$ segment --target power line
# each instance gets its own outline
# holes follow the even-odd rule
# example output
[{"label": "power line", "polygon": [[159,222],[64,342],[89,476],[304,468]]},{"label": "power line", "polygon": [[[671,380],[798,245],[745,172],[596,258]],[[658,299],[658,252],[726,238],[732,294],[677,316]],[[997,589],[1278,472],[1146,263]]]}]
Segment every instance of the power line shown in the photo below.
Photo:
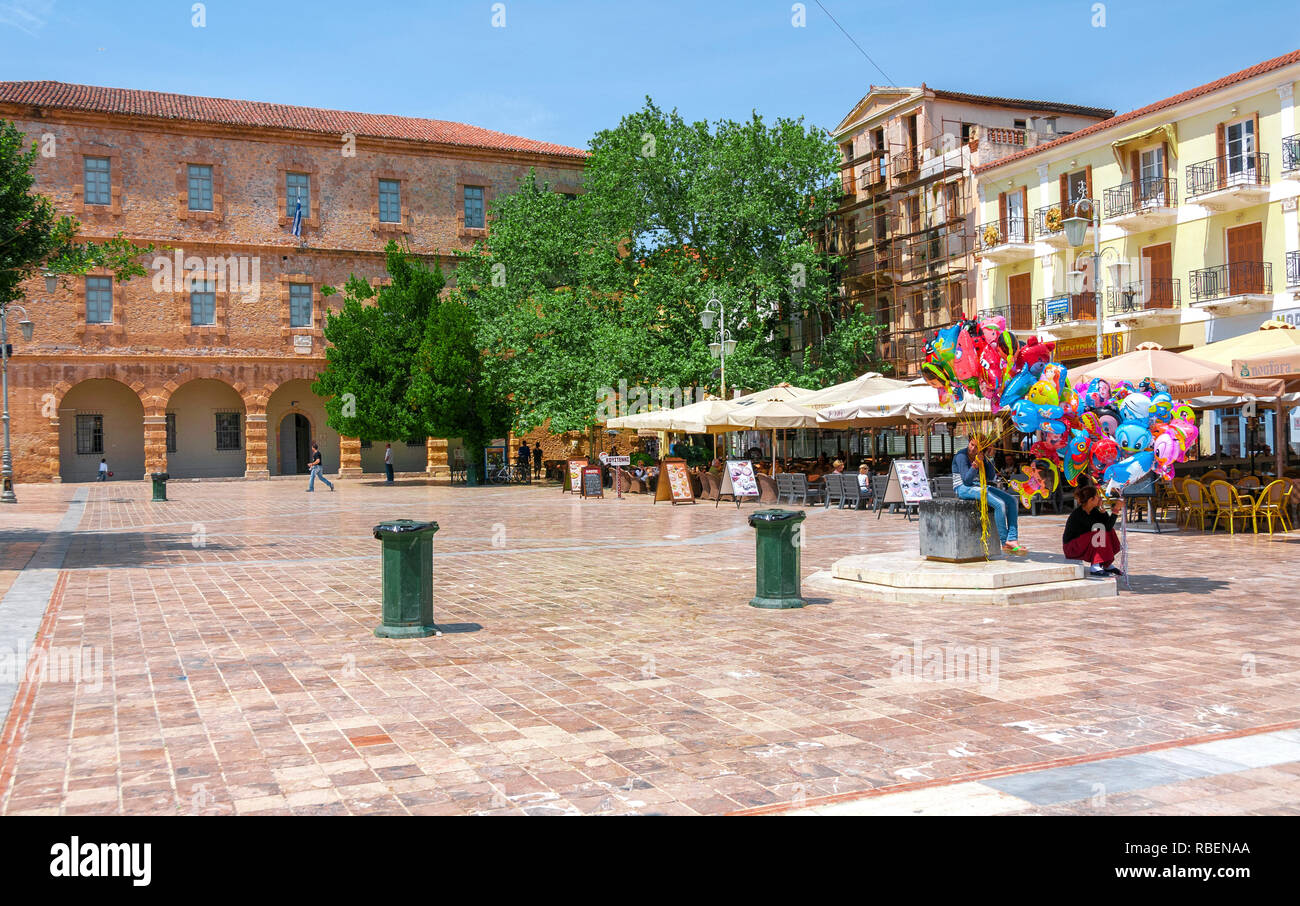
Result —
[{"label": "power line", "polygon": [[890,87],[898,87],[895,83],[861,46],[834,17],[819,0],[814,0],[822,10],[859,51],[872,66],[876,68],[885,79]]}]

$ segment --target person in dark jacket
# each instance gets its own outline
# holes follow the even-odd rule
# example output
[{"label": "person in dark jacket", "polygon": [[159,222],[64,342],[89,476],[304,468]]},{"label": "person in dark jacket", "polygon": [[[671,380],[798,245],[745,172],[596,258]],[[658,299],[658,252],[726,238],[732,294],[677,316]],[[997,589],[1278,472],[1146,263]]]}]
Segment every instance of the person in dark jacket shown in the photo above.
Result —
[{"label": "person in dark jacket", "polygon": [[1114,528],[1121,501],[1117,498],[1112,504],[1110,514],[1105,513],[1100,506],[1101,500],[1098,490],[1091,485],[1075,489],[1074,495],[1077,505],[1068,518],[1063,535],[1063,552],[1067,558],[1091,563],[1089,575],[1093,577],[1119,576],[1123,573],[1112,564],[1121,551],[1120,540]]},{"label": "person in dark jacket", "polygon": [[1028,552],[1018,541],[1018,498],[1014,494],[994,486],[997,473],[993,460],[984,454],[979,437],[971,436],[966,449],[959,451],[953,458],[954,492],[961,499],[978,501],[980,497],[980,472],[982,468],[986,487],[986,501],[993,514],[998,535],[1004,552],[1017,555],[1024,555]]}]

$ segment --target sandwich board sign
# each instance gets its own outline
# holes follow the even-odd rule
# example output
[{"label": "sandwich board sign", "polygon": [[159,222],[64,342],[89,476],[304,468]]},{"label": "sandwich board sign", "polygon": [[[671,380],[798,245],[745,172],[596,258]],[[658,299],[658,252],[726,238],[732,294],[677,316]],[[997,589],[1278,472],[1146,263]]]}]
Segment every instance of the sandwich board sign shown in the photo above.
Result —
[{"label": "sandwich board sign", "polygon": [[747,460],[727,460],[723,475],[718,497],[715,507],[723,494],[730,494],[739,508],[743,498],[750,497],[756,498],[760,495],[751,461]]},{"label": "sandwich board sign", "polygon": [[568,482],[561,487],[562,492],[567,491],[576,494],[581,494],[581,476],[582,470],[590,463],[585,459],[571,459],[567,461],[568,475]]},{"label": "sandwich board sign", "polygon": [[881,504],[901,503],[909,506],[933,499],[925,470],[925,463],[921,460],[893,460],[888,481]]},{"label": "sandwich board sign", "polygon": [[596,466],[584,466],[581,473],[581,494],[582,498],[591,497],[603,497],[603,484],[601,468]]},{"label": "sandwich board sign", "polygon": [[684,503],[694,504],[695,500],[686,461],[679,458],[669,458],[661,461],[659,477],[654,503],[670,499],[673,505]]}]

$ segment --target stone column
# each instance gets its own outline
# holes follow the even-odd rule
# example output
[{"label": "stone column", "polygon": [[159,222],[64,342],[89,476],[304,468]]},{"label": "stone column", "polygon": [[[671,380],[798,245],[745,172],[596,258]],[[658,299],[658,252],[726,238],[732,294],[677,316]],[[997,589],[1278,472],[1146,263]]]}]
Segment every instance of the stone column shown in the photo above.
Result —
[{"label": "stone column", "polygon": [[361,462],[361,442],[359,438],[346,437],[340,436],[340,467],[338,473],[338,478],[361,478],[363,474]]},{"label": "stone column", "polygon": [[167,472],[166,416],[164,412],[155,412],[144,416],[143,424],[145,464],[144,479],[149,481],[151,472]]},{"label": "stone column", "polygon": [[450,481],[451,475],[447,439],[430,437],[426,440],[426,476],[436,481]]},{"label": "stone column", "polygon": [[269,479],[268,452],[268,419],[266,413],[262,412],[250,412],[246,414],[246,441],[245,445],[246,455],[246,479]]},{"label": "stone column", "polygon": [[53,483],[61,483],[61,458],[59,434],[60,430],[60,421],[57,414],[48,418],[48,426],[44,434],[45,445],[44,454],[44,465],[47,471],[46,479]]}]

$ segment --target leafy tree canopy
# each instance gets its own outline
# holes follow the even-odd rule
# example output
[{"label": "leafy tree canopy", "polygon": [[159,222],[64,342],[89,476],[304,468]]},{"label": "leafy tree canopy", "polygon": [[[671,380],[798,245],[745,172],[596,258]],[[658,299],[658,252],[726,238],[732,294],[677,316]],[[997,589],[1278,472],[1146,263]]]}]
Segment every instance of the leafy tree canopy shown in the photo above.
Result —
[{"label": "leafy tree canopy", "polygon": [[[718,333],[702,329],[698,313],[715,297],[726,307],[726,326],[738,346],[726,363],[727,386],[761,387],[786,379],[815,386],[860,374],[874,350],[875,326],[865,314],[842,312],[832,271],[835,261],[814,239],[838,204],[838,150],[825,133],[785,118],[768,125],[757,113],[744,122],[688,123],[675,111],[667,114],[648,99],[644,107],[593,138],[582,194],[569,200],[529,173],[515,193],[499,197],[493,206],[490,236],[460,258],[456,277],[460,294],[479,315],[480,340],[494,384],[508,392],[517,425],[530,428],[550,419],[553,430],[577,430],[591,425],[603,393],[619,384],[719,389],[708,347]],[[794,364],[784,335],[796,316],[827,329],[817,351]]]}]

